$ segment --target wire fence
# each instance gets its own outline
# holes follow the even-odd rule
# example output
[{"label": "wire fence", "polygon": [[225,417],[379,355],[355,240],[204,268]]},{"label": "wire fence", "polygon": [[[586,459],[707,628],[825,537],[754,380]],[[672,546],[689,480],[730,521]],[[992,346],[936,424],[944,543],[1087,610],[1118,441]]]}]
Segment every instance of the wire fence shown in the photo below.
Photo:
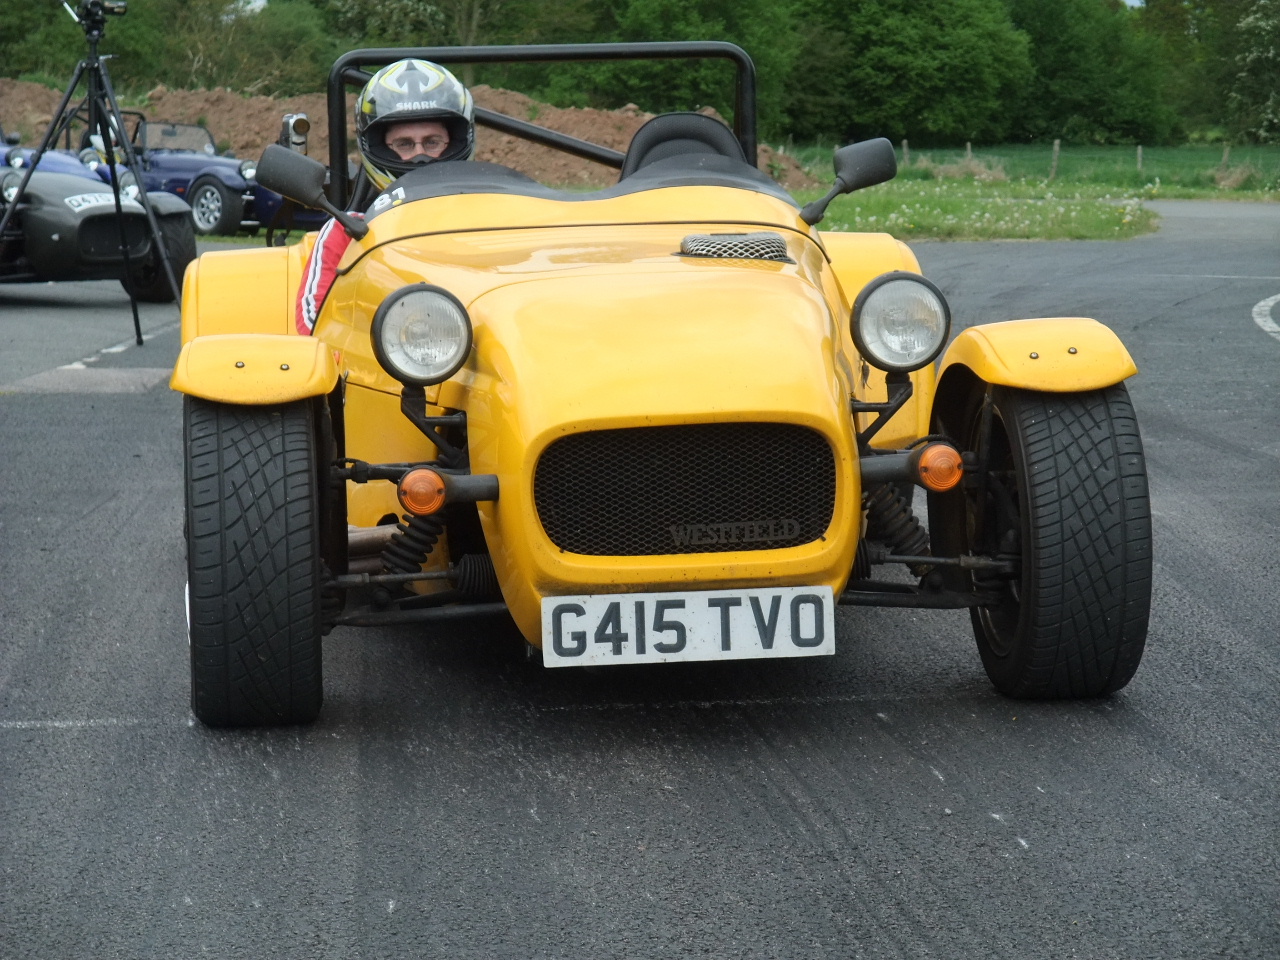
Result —
[{"label": "wire fence", "polygon": [[[1074,183],[1130,189],[1157,186],[1220,190],[1273,191],[1280,189],[1280,146],[1205,144],[1174,146],[1078,146],[1046,144],[1006,144],[974,148],[916,149],[905,141],[897,145],[900,178],[926,179],[948,175],[947,171],[991,172],[1001,179]],[[824,145],[793,146],[790,151],[806,165],[820,172],[830,168],[832,147]]]}]

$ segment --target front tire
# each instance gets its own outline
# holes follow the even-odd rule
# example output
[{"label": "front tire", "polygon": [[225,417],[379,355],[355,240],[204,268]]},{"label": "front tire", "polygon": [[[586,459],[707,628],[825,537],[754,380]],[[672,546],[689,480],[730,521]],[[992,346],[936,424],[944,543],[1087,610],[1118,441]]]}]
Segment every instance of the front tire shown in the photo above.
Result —
[{"label": "front tire", "polygon": [[1017,572],[1013,576],[975,578],[975,587],[997,593],[999,602],[970,610],[983,667],[998,690],[1009,697],[1035,699],[1086,698],[1106,695],[1124,687],[1135,674],[1145,646],[1151,597],[1151,522],[1145,462],[1134,411],[1123,384],[1092,393],[1059,394],[993,387],[988,402],[977,396],[962,422],[967,435],[957,438],[987,466],[985,485],[980,472],[964,490],[931,499],[930,509],[941,514],[935,533],[936,555],[976,554],[1011,560]]},{"label": "front tire", "polygon": [[213,403],[184,397],[189,618],[193,712],[209,726],[259,726],[305,723],[316,718],[322,703],[321,636],[321,540],[319,430],[320,404],[310,400],[275,406],[243,406]]},{"label": "front tire", "polygon": [[[165,247],[180,292],[186,266],[198,256],[193,224],[185,217],[166,216],[158,219],[160,237]],[[129,277],[121,280],[124,289],[139,301],[161,303],[173,302],[175,298],[158,251],[153,250],[147,260],[135,266]]]},{"label": "front tire", "polygon": [[242,219],[243,199],[220,181],[210,178],[202,178],[192,185],[186,198],[192,209],[192,219],[198,235],[236,235]]}]

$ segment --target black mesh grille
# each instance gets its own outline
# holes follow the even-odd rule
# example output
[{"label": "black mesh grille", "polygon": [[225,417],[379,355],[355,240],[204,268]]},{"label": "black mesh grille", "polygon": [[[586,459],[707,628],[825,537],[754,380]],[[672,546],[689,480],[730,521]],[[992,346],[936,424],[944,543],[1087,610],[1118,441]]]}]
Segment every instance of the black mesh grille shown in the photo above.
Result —
[{"label": "black mesh grille", "polygon": [[[89,217],[79,225],[78,240],[83,259],[87,261],[122,261],[120,250],[120,223],[113,213]],[[148,226],[144,216],[125,214],[123,218],[125,238],[131,258],[140,258],[147,248],[149,240]]]},{"label": "black mesh grille", "polygon": [[681,254],[686,256],[723,259],[744,259],[767,260],[794,263],[787,253],[786,243],[780,235],[768,232],[752,233],[689,235],[681,239]]},{"label": "black mesh grille", "polygon": [[823,436],[807,428],[774,423],[737,423],[635,428],[573,434],[551,443],[537,463],[533,495],[540,519],[551,541],[567,552],[601,556],[633,556],[777,549],[818,540],[832,520],[835,494],[834,454]]}]

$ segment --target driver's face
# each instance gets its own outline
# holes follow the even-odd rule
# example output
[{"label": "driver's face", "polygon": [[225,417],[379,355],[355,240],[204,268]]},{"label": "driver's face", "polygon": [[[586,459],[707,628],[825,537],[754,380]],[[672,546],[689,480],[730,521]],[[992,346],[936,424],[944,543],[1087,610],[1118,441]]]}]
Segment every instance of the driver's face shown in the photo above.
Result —
[{"label": "driver's face", "polygon": [[418,157],[436,159],[448,148],[450,140],[447,128],[439,121],[411,121],[390,125],[385,135],[385,144],[403,160],[409,161]]}]

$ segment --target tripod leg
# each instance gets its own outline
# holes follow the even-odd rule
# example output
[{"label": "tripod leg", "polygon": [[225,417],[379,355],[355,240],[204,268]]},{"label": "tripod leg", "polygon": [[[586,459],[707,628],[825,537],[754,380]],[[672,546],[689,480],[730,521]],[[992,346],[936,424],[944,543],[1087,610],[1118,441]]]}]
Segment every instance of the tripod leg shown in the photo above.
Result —
[{"label": "tripod leg", "polygon": [[[132,267],[128,247],[128,241],[122,207],[119,178],[116,174],[116,158],[110,129],[107,117],[100,111],[96,111],[99,123],[99,132],[102,138],[107,162],[112,173],[111,184],[119,231],[120,249],[126,277],[132,275]],[[144,342],[141,330],[136,297],[131,288],[129,292],[134,328],[136,345],[142,346]],[[153,236],[158,237],[158,230],[153,229]]]},{"label": "tripod leg", "polygon": [[[134,174],[138,189],[137,199],[143,207],[152,238],[176,302],[181,305],[181,288],[177,279],[145,186],[143,172],[131,145],[125,134],[125,125],[116,100],[105,65],[99,60],[95,65],[103,96],[112,123],[116,124],[121,134],[121,146],[125,156],[126,165]],[[118,182],[115,186],[117,202],[119,206]],[[137,339],[141,345],[141,333]]]},{"label": "tripod leg", "polygon": [[[21,197],[26,188],[40,160],[63,129],[69,127],[71,116],[65,111],[89,63],[82,60],[77,64],[71,80],[55,114],[57,118],[46,131],[40,145],[32,156],[15,197]],[[0,219],[0,235],[2,235],[13,216],[17,203],[7,204],[3,215]]]}]

